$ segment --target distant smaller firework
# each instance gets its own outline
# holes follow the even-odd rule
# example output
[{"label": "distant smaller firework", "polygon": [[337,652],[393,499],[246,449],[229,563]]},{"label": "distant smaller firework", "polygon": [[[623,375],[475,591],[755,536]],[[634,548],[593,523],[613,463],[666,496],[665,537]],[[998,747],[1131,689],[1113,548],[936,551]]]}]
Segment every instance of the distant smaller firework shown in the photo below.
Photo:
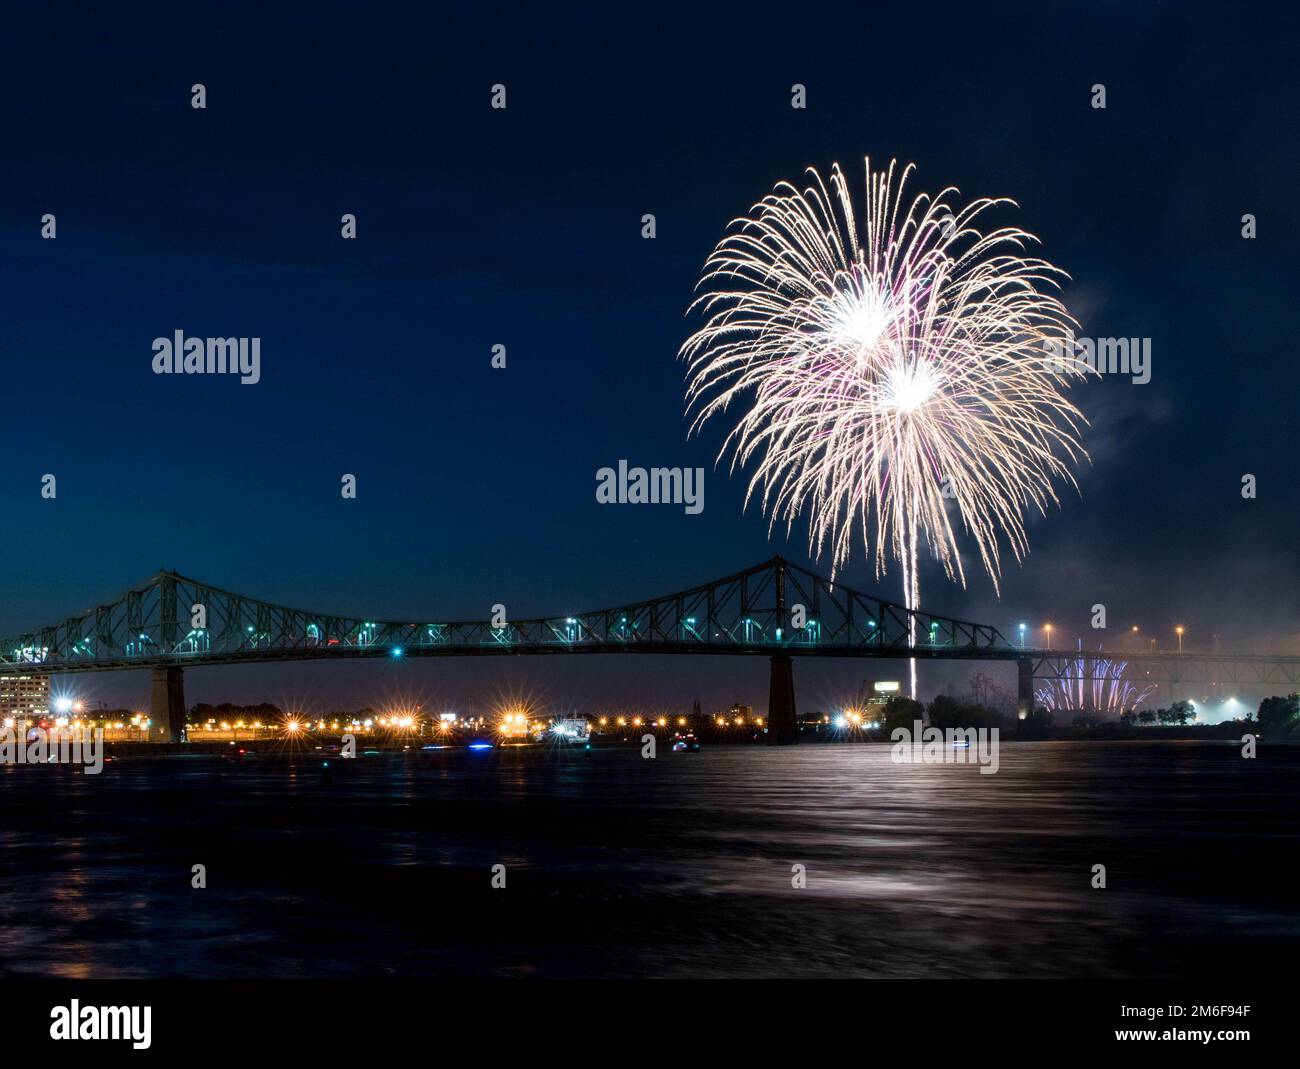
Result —
[{"label": "distant smaller firework", "polygon": [[1099,659],[1092,662],[1091,672],[1086,658],[1080,656],[1071,662],[1063,676],[1049,681],[1035,692],[1035,703],[1055,712],[1094,712],[1119,716],[1125,709],[1135,709],[1148,698],[1154,689],[1153,685],[1138,685],[1125,678],[1128,668],[1128,661]]}]

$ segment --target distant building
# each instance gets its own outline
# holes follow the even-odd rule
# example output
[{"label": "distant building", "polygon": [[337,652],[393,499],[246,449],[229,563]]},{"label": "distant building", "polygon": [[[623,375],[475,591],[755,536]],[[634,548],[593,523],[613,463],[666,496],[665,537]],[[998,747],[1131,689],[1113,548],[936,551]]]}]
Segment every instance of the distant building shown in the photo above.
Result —
[{"label": "distant building", "polygon": [[50,677],[46,675],[0,675],[0,718],[36,720],[48,715],[50,710]]}]

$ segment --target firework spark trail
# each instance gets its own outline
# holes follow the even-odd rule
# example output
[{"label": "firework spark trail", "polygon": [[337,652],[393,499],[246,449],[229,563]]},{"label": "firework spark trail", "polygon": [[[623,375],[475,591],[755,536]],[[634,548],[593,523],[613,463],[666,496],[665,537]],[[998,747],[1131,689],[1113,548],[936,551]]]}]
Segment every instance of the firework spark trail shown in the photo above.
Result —
[{"label": "firework spark trail", "polygon": [[1085,658],[1079,657],[1071,662],[1063,674],[1035,692],[1035,701],[1053,711],[1070,712],[1093,711],[1118,715],[1126,709],[1135,709],[1149,698],[1155,687],[1149,684],[1134,684],[1125,678],[1129,662],[1106,659],[1097,659],[1090,670]]},{"label": "firework spark trail", "polygon": [[[957,536],[968,534],[997,590],[1004,538],[1017,561],[1028,552],[1025,515],[1058,503],[1054,482],[1074,483],[1071,466],[1086,455],[1075,437],[1085,417],[1063,394],[1070,378],[1090,373],[1080,361],[1052,364],[1045,359],[1051,346],[1066,346],[1077,324],[1053,292],[1067,275],[1046,261],[1022,253],[1036,238],[1019,228],[978,229],[982,214],[1011,200],[982,198],[951,208],[954,187],[904,203],[903,192],[912,167],[873,172],[866,162],[866,210],[857,218],[847,180],[835,164],[828,184],[811,168],[804,190],[783,181],[732,226],[707,260],[692,308],[706,320],[680,349],[687,366],[686,400],[693,433],[735,404],[744,406],[718,457],[730,454],[732,474],[754,461],[744,503],[757,496],[773,527],[784,518],[788,533],[806,512],[811,555],[831,555],[833,572],[849,560],[856,531],[873,550],[877,577],[891,557],[901,565],[906,605],[919,608],[919,549],[923,537],[951,580],[966,582]],[[915,645],[915,620],[910,616],[909,645]]]}]

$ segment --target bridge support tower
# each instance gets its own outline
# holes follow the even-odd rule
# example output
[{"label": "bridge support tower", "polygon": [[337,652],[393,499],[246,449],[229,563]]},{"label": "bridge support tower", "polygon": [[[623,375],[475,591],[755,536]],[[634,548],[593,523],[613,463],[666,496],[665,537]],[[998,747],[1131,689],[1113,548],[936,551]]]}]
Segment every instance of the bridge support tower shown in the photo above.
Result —
[{"label": "bridge support tower", "polygon": [[1019,658],[1017,662],[1018,685],[1017,690],[1017,715],[1020,720],[1027,720],[1033,711],[1034,693],[1033,687],[1034,683],[1033,661],[1029,658]]},{"label": "bridge support tower", "polygon": [[150,742],[180,742],[186,713],[183,686],[183,671],[181,667],[165,666],[152,669],[151,721]]},{"label": "bridge support tower", "polygon": [[771,666],[768,711],[768,744],[791,745],[798,743],[798,733],[791,657],[787,654],[775,654],[770,659]]}]

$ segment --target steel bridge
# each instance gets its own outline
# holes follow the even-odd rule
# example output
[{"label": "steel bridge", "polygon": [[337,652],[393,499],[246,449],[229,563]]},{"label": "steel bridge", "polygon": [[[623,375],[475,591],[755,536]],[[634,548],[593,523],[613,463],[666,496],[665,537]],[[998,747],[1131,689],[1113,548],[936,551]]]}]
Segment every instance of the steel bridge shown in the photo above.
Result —
[{"label": "steel bridge", "polygon": [[[1016,661],[1018,668],[1018,704],[1022,715],[1032,704],[1034,677],[1063,678],[1113,655],[1016,648],[993,626],[922,611],[859,592],[776,557],[745,570],[671,595],[571,615],[514,620],[507,618],[448,622],[375,620],[292,608],[235,593],[167,570],[114,599],[52,624],[0,641],[0,654],[12,670],[57,673],[153,669],[152,719],[157,738],[176,740],[184,723],[183,669],[193,666],[273,661],[448,656],[614,653],[760,655],[770,658],[769,738],[780,743],[797,740],[792,656],[861,657]],[[1300,674],[1300,659],[1249,655],[1141,654],[1122,658],[1146,665],[1148,676],[1173,682],[1258,677],[1258,682],[1295,685]]]}]

